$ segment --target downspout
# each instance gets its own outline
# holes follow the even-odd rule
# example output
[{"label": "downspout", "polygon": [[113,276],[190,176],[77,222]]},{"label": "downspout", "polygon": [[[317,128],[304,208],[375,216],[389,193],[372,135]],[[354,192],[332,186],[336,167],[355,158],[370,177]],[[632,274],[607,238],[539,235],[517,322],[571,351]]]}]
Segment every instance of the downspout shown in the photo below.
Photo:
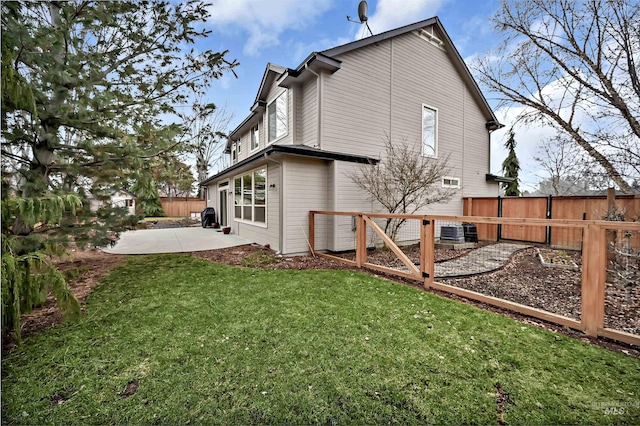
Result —
[{"label": "downspout", "polygon": [[263,157],[268,161],[278,164],[280,169],[279,172],[279,186],[278,190],[279,202],[279,216],[278,237],[280,241],[279,246],[279,252],[280,254],[284,253],[284,224],[283,220],[284,214],[284,168],[283,163],[272,159],[268,157],[266,152]]},{"label": "downspout", "polygon": [[312,70],[306,63],[305,68],[314,75],[316,76],[317,86],[316,84],[317,118],[317,148],[322,150],[322,125],[322,121],[321,119],[322,115],[322,111],[321,107],[322,105],[321,101],[322,89],[322,80],[320,74]]}]

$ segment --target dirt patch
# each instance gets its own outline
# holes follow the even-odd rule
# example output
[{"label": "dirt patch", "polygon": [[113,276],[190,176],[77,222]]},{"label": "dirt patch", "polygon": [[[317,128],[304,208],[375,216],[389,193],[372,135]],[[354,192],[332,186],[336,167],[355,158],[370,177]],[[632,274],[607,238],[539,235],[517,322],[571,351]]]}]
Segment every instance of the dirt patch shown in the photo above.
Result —
[{"label": "dirt patch", "polygon": [[[386,248],[367,249],[367,262],[394,268],[401,267],[403,264],[391,250]],[[491,244],[487,242],[478,242],[475,248],[459,249],[435,249],[435,262],[438,263],[452,260],[460,258],[468,254],[473,250]],[[420,243],[400,247],[402,251],[414,264],[419,265],[420,261]],[[355,260],[355,252],[344,252],[336,256],[349,260]]]},{"label": "dirt patch", "polygon": [[138,381],[136,380],[132,380],[134,381],[129,381],[123,390],[119,395],[121,398],[125,399],[133,395],[137,392],[139,385]]},{"label": "dirt patch", "polygon": [[[578,320],[581,312],[581,287],[582,271],[560,268],[551,268],[543,266],[535,248],[530,248],[516,253],[502,269],[494,272],[470,277],[447,279],[439,279],[440,282],[544,310]],[[634,334],[640,334],[640,285],[631,289],[632,294],[628,301],[624,288],[607,283],[605,295],[605,327],[623,331]],[[566,261],[574,263],[580,268],[582,256],[577,252],[561,252]]]},{"label": "dirt patch", "polygon": [[[338,261],[321,257],[303,256],[275,256],[273,251],[262,246],[253,244],[207,251],[193,252],[191,255],[217,263],[221,263],[230,265],[258,267],[268,269],[290,269],[294,270],[313,269],[352,269],[347,265]],[[270,260],[266,262],[254,261],[257,259],[266,259]]]},{"label": "dirt patch", "polygon": [[[107,273],[125,260],[126,256],[108,254],[98,250],[76,250],[70,252],[69,256],[53,261],[60,271],[64,273],[67,278],[70,290],[76,297],[80,304],[82,312],[86,312],[85,300],[87,296],[98,283]],[[49,292],[44,306],[35,309],[31,313],[23,315],[21,319],[21,335],[23,339],[61,322],[63,318],[56,305],[53,295]],[[11,349],[16,343],[12,333],[9,333],[3,337],[3,349]]]}]

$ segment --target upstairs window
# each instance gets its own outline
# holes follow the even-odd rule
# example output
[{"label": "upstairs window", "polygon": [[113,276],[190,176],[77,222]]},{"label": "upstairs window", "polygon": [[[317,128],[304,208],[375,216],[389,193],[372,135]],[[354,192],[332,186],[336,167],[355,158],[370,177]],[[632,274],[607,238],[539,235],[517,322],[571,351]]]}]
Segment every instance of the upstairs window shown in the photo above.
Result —
[{"label": "upstairs window", "polygon": [[268,121],[268,139],[269,143],[288,135],[288,96],[287,91],[285,91],[269,104],[267,109]]},{"label": "upstairs window", "polygon": [[422,110],[422,155],[430,157],[437,157],[437,109],[423,105]]},{"label": "upstairs window", "polygon": [[250,150],[252,151],[256,150],[259,146],[259,133],[258,124],[251,129],[251,135]]},{"label": "upstairs window", "polygon": [[231,159],[232,163],[235,163],[237,159],[236,146],[236,145],[234,142],[231,147]]}]

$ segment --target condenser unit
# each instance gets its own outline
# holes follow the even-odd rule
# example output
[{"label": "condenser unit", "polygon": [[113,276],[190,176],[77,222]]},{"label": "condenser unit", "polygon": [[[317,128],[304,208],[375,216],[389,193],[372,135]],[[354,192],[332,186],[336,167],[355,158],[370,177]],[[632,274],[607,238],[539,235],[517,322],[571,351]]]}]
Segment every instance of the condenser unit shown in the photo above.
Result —
[{"label": "condenser unit", "polygon": [[454,225],[452,226],[442,226],[440,230],[440,241],[456,242],[465,243],[464,228],[460,225]]}]

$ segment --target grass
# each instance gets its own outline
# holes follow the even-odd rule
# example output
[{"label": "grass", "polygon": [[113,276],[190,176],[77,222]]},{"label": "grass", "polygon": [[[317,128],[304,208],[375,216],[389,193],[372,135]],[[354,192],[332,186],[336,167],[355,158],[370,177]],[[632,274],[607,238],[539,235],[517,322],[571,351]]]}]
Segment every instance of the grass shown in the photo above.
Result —
[{"label": "grass", "polygon": [[480,309],[353,271],[291,271],[238,268],[214,264],[185,255],[137,256],[112,272],[88,298],[88,313],[81,321],[62,325],[27,340],[23,346],[5,356],[2,363],[2,423],[24,424],[187,423],[225,424],[288,423],[377,424],[381,423],[526,424],[640,423],[640,361],[520,323]]}]

